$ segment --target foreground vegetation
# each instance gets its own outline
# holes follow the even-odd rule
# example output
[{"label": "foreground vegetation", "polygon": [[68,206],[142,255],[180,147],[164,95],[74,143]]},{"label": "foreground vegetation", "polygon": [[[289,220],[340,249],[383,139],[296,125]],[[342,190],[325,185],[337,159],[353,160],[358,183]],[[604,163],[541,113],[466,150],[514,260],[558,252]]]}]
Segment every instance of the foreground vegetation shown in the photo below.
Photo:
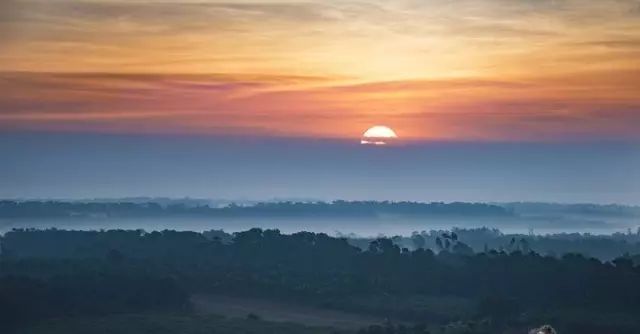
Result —
[{"label": "foreground vegetation", "polygon": [[[294,302],[319,307],[379,316],[399,325],[362,329],[363,333],[410,333],[408,329],[434,333],[498,333],[521,332],[544,323],[551,323],[563,333],[640,333],[640,322],[636,316],[640,311],[640,270],[627,256],[605,262],[575,254],[567,254],[561,257],[543,256],[519,249],[473,253],[457,235],[450,233],[441,235],[439,252],[420,248],[412,251],[398,246],[389,239],[375,239],[363,250],[350,244],[346,240],[308,232],[284,235],[275,230],[252,229],[223,240],[219,233],[121,231],[103,231],[17,230],[3,235],[0,267],[0,324],[18,329],[52,321],[65,326],[76,322],[55,319],[82,319],[120,314],[138,314],[145,312],[192,313],[189,296],[196,293],[219,294]],[[173,333],[170,323],[166,333]]]}]

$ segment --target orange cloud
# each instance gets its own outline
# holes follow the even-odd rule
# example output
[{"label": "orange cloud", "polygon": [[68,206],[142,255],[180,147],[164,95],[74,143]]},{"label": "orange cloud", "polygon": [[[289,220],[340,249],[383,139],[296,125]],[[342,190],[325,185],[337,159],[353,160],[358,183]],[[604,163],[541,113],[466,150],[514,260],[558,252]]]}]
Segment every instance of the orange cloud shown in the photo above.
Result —
[{"label": "orange cloud", "polygon": [[220,133],[355,138],[369,125],[382,123],[394,127],[403,138],[428,139],[538,140],[546,139],[599,138],[622,139],[637,138],[640,74],[640,19],[637,2],[568,0],[564,1],[397,1],[241,0],[230,2],[214,0],[183,1],[63,0],[7,0],[0,4],[0,129],[62,129],[67,130]]},{"label": "orange cloud", "polygon": [[640,121],[640,101],[634,93],[640,78],[637,73],[627,72],[612,76],[599,72],[554,77],[501,81],[482,79],[416,80],[343,85],[326,78],[259,75],[198,75],[62,74],[6,73],[0,75],[0,126],[4,129],[52,129],[132,132],[141,131],[161,133],[248,134],[340,138],[357,138],[362,130],[373,124],[386,124],[396,129],[401,137],[417,139],[500,140],[640,139],[636,131]]}]

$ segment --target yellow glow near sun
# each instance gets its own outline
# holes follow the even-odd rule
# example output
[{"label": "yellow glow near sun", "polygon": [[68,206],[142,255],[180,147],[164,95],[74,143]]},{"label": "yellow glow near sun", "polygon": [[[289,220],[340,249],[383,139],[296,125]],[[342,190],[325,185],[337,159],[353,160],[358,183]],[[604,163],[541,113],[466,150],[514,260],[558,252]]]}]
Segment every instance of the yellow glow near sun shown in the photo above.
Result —
[{"label": "yellow glow near sun", "polygon": [[377,125],[379,126],[374,126],[366,130],[363,135],[361,140],[361,144],[384,145],[388,144],[392,140],[398,138],[398,137],[394,130],[386,126]]}]

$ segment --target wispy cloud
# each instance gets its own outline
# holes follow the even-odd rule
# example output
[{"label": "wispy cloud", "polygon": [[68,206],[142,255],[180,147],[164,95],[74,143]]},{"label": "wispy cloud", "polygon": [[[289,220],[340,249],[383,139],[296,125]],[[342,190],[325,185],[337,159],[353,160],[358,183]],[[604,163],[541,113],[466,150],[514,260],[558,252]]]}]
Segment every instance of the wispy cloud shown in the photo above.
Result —
[{"label": "wispy cloud", "polygon": [[421,138],[490,138],[508,139],[602,137],[636,138],[633,127],[638,125],[640,72],[638,66],[640,31],[640,1],[602,0],[532,1],[482,0],[318,1],[256,0],[248,1],[7,0],[0,2],[0,114],[0,128],[87,128],[135,132],[143,127],[149,131],[248,132],[338,137],[353,136],[372,123],[390,123],[406,136]]},{"label": "wispy cloud", "polygon": [[607,76],[607,72],[574,73],[563,77],[529,78],[521,81],[473,79],[417,80],[353,84],[343,84],[327,78],[261,75],[125,74],[94,74],[18,73],[0,74],[0,129],[79,129],[86,128],[135,132],[142,128],[152,132],[224,134],[253,134],[258,128],[263,134],[317,137],[357,137],[361,130],[372,124],[381,123],[392,125],[406,138],[506,140],[580,140],[592,138],[638,140],[637,128],[640,124],[640,101],[634,92],[640,77],[633,73],[620,73],[616,76]]}]

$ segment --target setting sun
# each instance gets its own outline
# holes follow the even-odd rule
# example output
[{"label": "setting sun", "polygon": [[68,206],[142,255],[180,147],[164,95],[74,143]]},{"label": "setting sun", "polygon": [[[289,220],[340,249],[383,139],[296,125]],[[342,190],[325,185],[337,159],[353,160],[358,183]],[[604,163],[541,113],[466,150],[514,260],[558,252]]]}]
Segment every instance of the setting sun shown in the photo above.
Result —
[{"label": "setting sun", "polygon": [[394,130],[386,126],[373,126],[365,131],[363,135],[361,140],[361,144],[370,145],[368,144],[377,145],[386,145],[391,141],[398,138],[398,137]]}]

